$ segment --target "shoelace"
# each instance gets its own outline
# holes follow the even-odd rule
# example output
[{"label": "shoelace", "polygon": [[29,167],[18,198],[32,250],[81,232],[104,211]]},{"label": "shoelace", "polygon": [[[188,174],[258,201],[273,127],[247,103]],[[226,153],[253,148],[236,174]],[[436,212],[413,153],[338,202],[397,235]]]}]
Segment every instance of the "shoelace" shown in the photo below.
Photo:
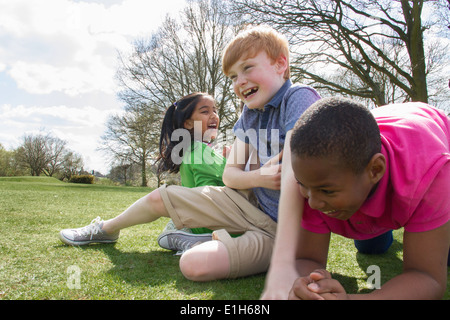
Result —
[{"label": "shoelace", "polygon": [[90,240],[92,240],[93,236],[101,232],[100,224],[102,221],[100,217],[97,217],[91,221],[91,224],[81,229],[80,230],[80,234],[83,236],[90,236]]},{"label": "shoelace", "polygon": [[174,247],[178,249],[177,253],[174,255],[180,255],[195,245],[192,241],[185,239],[187,240],[184,240],[180,237],[174,237],[174,239],[172,239],[172,243]]}]

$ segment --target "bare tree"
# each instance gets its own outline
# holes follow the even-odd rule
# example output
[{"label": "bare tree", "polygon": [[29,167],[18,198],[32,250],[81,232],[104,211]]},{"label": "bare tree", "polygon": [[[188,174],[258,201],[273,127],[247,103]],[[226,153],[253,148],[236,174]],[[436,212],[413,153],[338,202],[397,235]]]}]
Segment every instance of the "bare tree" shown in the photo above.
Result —
[{"label": "bare tree", "polygon": [[81,156],[67,149],[67,142],[56,137],[49,133],[48,134],[41,133],[37,134],[29,134],[24,136],[22,144],[15,152],[15,156],[23,167],[29,168],[32,176],[37,176],[44,174],[51,177],[58,173],[62,178],[66,177],[75,171],[83,171],[83,162]]},{"label": "bare tree", "polygon": [[124,114],[112,116],[107,123],[107,128],[106,132],[101,138],[104,142],[100,149],[110,154],[115,160],[130,164],[135,163],[141,165],[141,186],[147,186],[147,162],[151,159],[156,159],[156,155],[159,147],[159,125],[157,130],[155,130],[155,124],[160,124],[161,118],[161,114],[157,113],[149,113],[150,106],[144,105],[135,105],[133,106],[128,106]]},{"label": "bare tree", "polygon": [[189,2],[186,8],[175,18],[168,16],[156,33],[150,37],[138,39],[134,42],[131,54],[119,53],[119,67],[117,73],[117,78],[122,90],[118,94],[119,98],[126,103],[125,115],[112,117],[109,121],[107,131],[103,138],[104,143],[101,149],[105,150],[121,163],[140,163],[142,170],[142,185],[146,185],[147,161],[154,160],[159,148],[159,138],[162,119],[167,108],[180,98],[194,92],[206,92],[215,97],[221,122],[221,130],[224,132],[233,126],[238,117],[239,103],[230,90],[231,82],[223,73],[221,67],[221,55],[224,47],[236,32],[234,18],[222,13],[224,2],[220,0],[198,0]]},{"label": "bare tree", "polygon": [[125,184],[123,185],[128,185],[129,180],[133,179],[132,178],[133,168],[133,164],[127,163],[123,163],[125,164],[119,164],[112,167],[108,175],[108,178],[114,181],[115,181]]},{"label": "bare tree", "polygon": [[431,71],[427,66],[426,46],[424,44],[424,35],[430,25],[422,20],[424,5],[436,2],[423,0],[354,0],[350,1],[340,0],[233,0],[234,12],[247,13],[249,21],[274,25],[290,37],[293,51],[292,72],[294,78],[304,80],[318,88],[371,100],[376,105],[408,100],[428,102],[429,97],[427,81],[427,76]]},{"label": "bare tree", "polygon": [[0,176],[6,176],[23,175],[23,171],[20,166],[17,162],[16,157],[17,152],[13,150],[11,151],[6,150],[0,142]]},{"label": "bare tree", "polygon": [[49,135],[37,134],[39,135],[25,135],[23,138],[23,142],[19,149],[19,157],[23,165],[29,168],[32,176],[39,176],[45,169],[50,161],[50,155],[48,151],[48,143]]},{"label": "bare tree", "polygon": [[144,103],[151,106],[150,112],[164,113],[167,107],[181,97],[194,92],[207,92],[215,97],[222,122],[222,131],[230,128],[237,119],[239,110],[239,103],[230,90],[231,82],[223,74],[221,68],[221,54],[224,47],[235,33],[236,29],[233,17],[221,13],[225,2],[218,0],[202,0],[189,2],[188,6],[175,18],[168,16],[158,31],[148,39],[139,39],[134,42],[133,51],[129,56],[119,55],[120,66],[116,76],[122,89],[118,96],[129,105]]},{"label": "bare tree", "polygon": [[51,136],[47,136],[46,143],[46,148],[48,155],[48,162],[46,166],[43,171],[45,175],[52,177],[55,173],[60,171],[63,169],[64,161],[68,152],[66,148],[67,142],[56,137]]},{"label": "bare tree", "polygon": [[60,175],[60,180],[66,179],[69,180],[74,175],[83,171],[84,163],[81,155],[71,151],[66,151],[63,156],[62,164],[62,168],[60,171],[61,177]]}]

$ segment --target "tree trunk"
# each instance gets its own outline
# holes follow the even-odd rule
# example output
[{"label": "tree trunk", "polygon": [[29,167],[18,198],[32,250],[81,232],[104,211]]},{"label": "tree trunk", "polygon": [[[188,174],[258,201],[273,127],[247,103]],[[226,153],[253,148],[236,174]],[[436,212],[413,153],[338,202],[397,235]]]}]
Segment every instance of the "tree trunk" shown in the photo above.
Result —
[{"label": "tree trunk", "polygon": [[147,187],[146,169],[146,159],[143,159],[141,163],[141,173],[142,181],[141,186],[143,187]]},{"label": "tree trunk", "polygon": [[411,63],[413,82],[411,86],[412,92],[411,99],[414,101],[419,101],[428,103],[428,95],[426,73],[426,65],[424,47],[422,22],[421,17],[423,5],[423,0],[413,1],[413,6],[411,7],[408,0],[402,0],[402,7],[407,26],[407,36],[406,43]]}]

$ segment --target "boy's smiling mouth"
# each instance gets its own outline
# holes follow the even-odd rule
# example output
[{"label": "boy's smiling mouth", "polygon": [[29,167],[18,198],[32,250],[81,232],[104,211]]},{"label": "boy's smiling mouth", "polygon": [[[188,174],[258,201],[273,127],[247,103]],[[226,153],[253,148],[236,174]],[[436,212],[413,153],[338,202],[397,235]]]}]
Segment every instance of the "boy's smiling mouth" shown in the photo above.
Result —
[{"label": "boy's smiling mouth", "polygon": [[247,89],[243,91],[242,90],[242,94],[244,97],[246,99],[257,92],[258,90],[257,86],[252,88]]},{"label": "boy's smiling mouth", "polygon": [[339,215],[339,211],[337,210],[333,210],[329,211],[323,211],[321,212],[330,217],[335,217]]}]

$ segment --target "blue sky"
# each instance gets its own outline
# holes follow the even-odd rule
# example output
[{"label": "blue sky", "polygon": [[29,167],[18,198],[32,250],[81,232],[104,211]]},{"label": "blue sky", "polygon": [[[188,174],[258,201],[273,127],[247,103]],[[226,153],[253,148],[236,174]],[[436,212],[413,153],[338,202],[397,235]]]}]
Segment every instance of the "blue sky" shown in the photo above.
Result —
[{"label": "blue sky", "polygon": [[106,174],[109,168],[104,155],[96,150],[101,142],[100,137],[105,131],[105,124],[108,116],[121,110],[122,104],[116,99],[117,87],[114,77],[117,67],[117,50],[124,52],[130,49],[130,42],[137,37],[147,36],[157,29],[168,12],[174,14],[183,8],[186,0],[167,0],[163,1],[141,0],[0,0],[0,143],[7,149],[12,150],[19,146],[24,135],[41,131],[48,132],[68,142],[68,148],[82,155],[87,170],[97,170]]}]

